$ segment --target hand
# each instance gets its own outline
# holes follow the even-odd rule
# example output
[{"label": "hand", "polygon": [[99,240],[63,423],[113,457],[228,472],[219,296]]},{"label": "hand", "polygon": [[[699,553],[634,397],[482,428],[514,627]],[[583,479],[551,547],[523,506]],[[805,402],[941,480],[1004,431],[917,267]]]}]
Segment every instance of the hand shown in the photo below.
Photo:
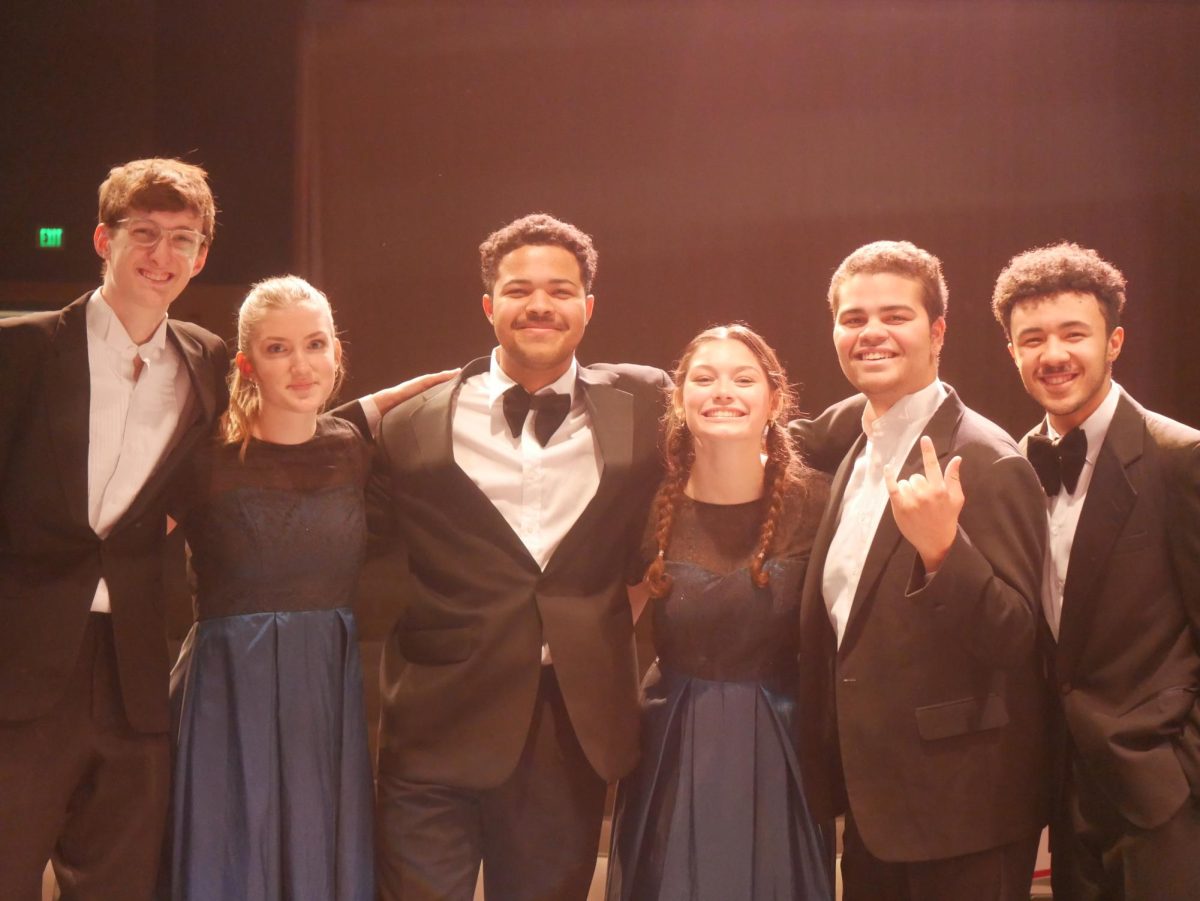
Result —
[{"label": "hand", "polygon": [[959,514],[965,502],[959,475],[962,457],[956,456],[950,460],[943,474],[940,469],[932,441],[928,436],[921,436],[920,443],[925,475],[917,474],[898,482],[891,464],[884,467],[884,476],[895,521],[902,535],[914,546],[921,558],[927,575],[939,568],[955,539]]},{"label": "hand", "polygon": [[373,394],[372,398],[378,408],[381,415],[400,403],[424,391],[457,375],[461,370],[457,368],[419,376]]}]

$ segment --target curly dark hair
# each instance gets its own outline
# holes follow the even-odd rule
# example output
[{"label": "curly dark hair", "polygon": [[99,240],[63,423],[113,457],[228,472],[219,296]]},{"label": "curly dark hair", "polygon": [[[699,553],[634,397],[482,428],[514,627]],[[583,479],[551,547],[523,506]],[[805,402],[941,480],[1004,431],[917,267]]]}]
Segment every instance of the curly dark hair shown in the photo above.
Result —
[{"label": "curly dark hair", "polygon": [[765,442],[767,457],[764,474],[764,483],[769,500],[750,567],[752,579],[760,587],[768,584],[769,578],[764,565],[788,497],[801,488],[810,471],[803,464],[787,432],[786,423],[794,407],[795,393],[775,352],[761,336],[743,323],[708,328],[696,336],[686,347],[674,371],[672,399],[663,418],[666,476],[651,506],[657,554],[644,575],[653,597],[663,597],[670,591],[671,579],[665,568],[665,556],[669,544],[675,514],[683,495],[695,457],[692,437],[686,426],[681,403],[682,389],[693,358],[700,346],[711,341],[731,339],[739,341],[750,350],[765,374],[778,411],[768,424]]},{"label": "curly dark hair", "polygon": [[1095,251],[1071,242],[1061,242],[1023,252],[1013,257],[997,278],[991,302],[993,313],[1010,339],[1011,314],[1015,305],[1024,301],[1044,299],[1061,293],[1074,292],[1093,295],[1099,303],[1109,334],[1119,325],[1126,298],[1126,281],[1122,273]]},{"label": "curly dark hair", "polygon": [[492,292],[498,275],[498,267],[503,257],[521,247],[531,245],[548,245],[561,247],[571,252],[578,262],[584,289],[589,294],[597,271],[598,257],[590,236],[574,226],[544,213],[533,213],[518,219],[490,234],[480,246],[481,276],[485,291]]},{"label": "curly dark hair", "polygon": [[892,274],[911,279],[919,284],[922,290],[922,300],[931,323],[946,315],[948,304],[948,290],[943,274],[941,261],[934,255],[907,241],[881,240],[861,246],[844,259],[833,275],[828,292],[828,300],[831,311],[836,317],[840,299],[839,294],[843,284],[856,275]]}]

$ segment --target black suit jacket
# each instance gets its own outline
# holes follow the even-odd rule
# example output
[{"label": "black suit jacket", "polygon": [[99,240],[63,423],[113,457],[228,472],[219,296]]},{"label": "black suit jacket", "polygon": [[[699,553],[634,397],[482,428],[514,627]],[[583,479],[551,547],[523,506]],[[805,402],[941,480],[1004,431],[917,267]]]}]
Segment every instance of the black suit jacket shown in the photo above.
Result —
[{"label": "black suit jacket", "polygon": [[1200,797],[1200,539],[1200,432],[1144,409],[1123,392],[1100,450],[1072,545],[1065,585],[1058,643],[1050,643],[1055,684],[1072,742],[1099,787],[1127,820],[1149,830],[1169,820],[1189,796]]},{"label": "black suit jacket", "polygon": [[[944,563],[927,585],[916,550],[901,535],[888,505],[884,512],[867,555],[842,644],[839,649],[822,592],[825,563],[853,463],[865,441],[861,431],[834,476],[830,503],[816,537],[801,604],[803,703],[812,713],[800,740],[809,800],[818,819],[831,817],[849,805],[867,848],[884,861],[918,861],[964,855],[1035,835],[1047,818],[1046,698],[1037,646],[1039,593],[1046,529],[1044,502],[1037,479],[1011,439],[995,425],[964,406],[952,390],[924,430],[933,441],[942,469],[955,454],[963,458],[960,474],[965,496],[956,538]],[[860,421],[866,399],[859,395],[833,408],[816,421],[792,426],[799,443],[824,448],[847,421]],[[918,445],[914,447],[899,477],[924,470]]]},{"label": "black suit jacket", "polygon": [[410,572],[402,591],[402,611],[384,649],[381,755],[403,779],[479,790],[500,784],[515,768],[529,730],[539,680],[541,644],[550,643],[557,677],[574,730],[591,765],[610,781],[626,773],[637,760],[639,723],[632,623],[625,582],[662,469],[657,434],[669,379],[661,370],[629,365],[580,367],[578,378],[604,464],[597,492],[542,571],[496,508],[454,461],[450,415],[461,380],[488,367],[487,359],[472,362],[457,379],[434,388],[388,412],[382,424],[372,502],[390,511]]},{"label": "black suit jacket", "polygon": [[194,399],[165,456],[106,539],[98,538],[88,521],[88,461],[90,382],[85,309],[90,292],[62,310],[0,320],[0,721],[30,720],[48,712],[59,698],[75,664],[97,582],[103,575],[109,588],[119,677],[126,715],[133,728],[144,733],[168,730],[167,692],[169,663],[164,620],[161,547],[165,532],[164,493],[170,474],[200,436],[209,434],[226,398],[224,383],[227,357],[222,340],[196,325],[168,320],[168,338],[179,351],[192,383]]}]

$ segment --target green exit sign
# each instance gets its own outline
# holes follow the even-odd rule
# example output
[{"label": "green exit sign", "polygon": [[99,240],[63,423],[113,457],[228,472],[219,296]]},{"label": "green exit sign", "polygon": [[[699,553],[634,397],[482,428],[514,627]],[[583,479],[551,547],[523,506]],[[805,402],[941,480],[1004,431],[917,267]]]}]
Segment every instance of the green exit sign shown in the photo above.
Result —
[{"label": "green exit sign", "polygon": [[63,228],[46,228],[44,227],[39,229],[39,248],[47,249],[62,248]]}]

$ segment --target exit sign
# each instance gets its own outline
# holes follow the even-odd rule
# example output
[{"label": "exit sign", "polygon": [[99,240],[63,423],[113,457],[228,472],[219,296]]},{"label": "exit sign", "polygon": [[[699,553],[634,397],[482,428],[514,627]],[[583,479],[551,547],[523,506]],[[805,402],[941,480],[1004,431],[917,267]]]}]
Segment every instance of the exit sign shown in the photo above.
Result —
[{"label": "exit sign", "polygon": [[63,228],[39,228],[39,241],[38,246],[42,249],[51,249],[62,248],[63,232]]}]

